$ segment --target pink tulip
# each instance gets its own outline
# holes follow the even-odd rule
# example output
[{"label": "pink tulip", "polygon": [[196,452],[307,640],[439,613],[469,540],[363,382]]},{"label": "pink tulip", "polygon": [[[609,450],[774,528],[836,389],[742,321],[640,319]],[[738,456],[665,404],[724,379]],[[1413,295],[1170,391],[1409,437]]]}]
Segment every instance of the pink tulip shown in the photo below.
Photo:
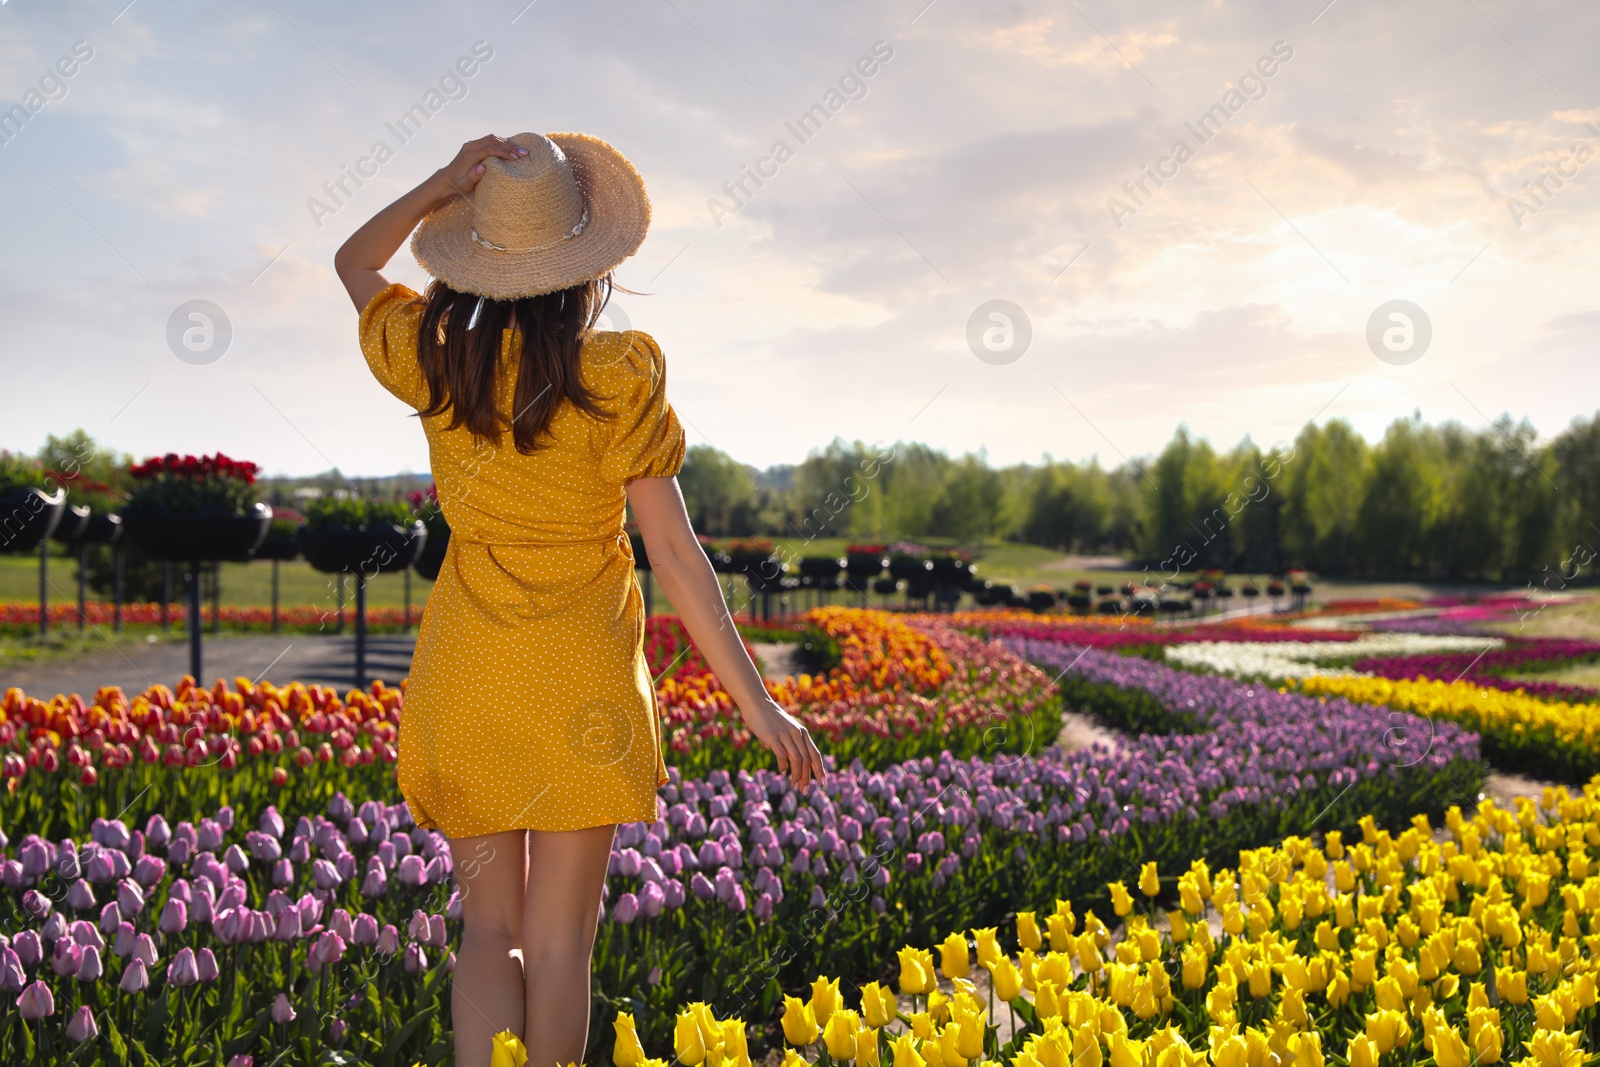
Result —
[{"label": "pink tulip", "polygon": [[82,948],[81,960],[74,976],[81,981],[90,982],[96,981],[103,976],[104,971],[100,951],[97,947],[90,945]]},{"label": "pink tulip", "polygon": [[79,878],[70,887],[65,897],[67,905],[77,911],[82,911],[92,908],[96,903],[92,887],[85,879]]},{"label": "pink tulip", "polygon": [[54,943],[51,961],[52,969],[57,976],[76,974],[82,962],[83,947],[68,939],[60,939]]},{"label": "pink tulip", "polygon": [[136,944],[136,930],[132,924],[124,921],[119,924],[114,934],[113,951],[117,956],[125,958],[131,955]]},{"label": "pink tulip", "polygon": [[196,984],[199,980],[198,965],[193,950],[185,945],[177,954],[167,970],[167,980],[173,985],[184,987]]},{"label": "pink tulip", "polygon": [[280,992],[274,1001],[271,1010],[271,1018],[274,1023],[281,1025],[285,1025],[296,1018],[296,1014],[286,994]]},{"label": "pink tulip", "polygon": [[295,907],[288,907],[279,913],[276,925],[272,935],[275,940],[286,942],[291,942],[302,937],[301,917],[299,909]]},{"label": "pink tulip", "polygon": [[427,957],[421,945],[415,941],[407,945],[404,955],[404,969],[409,974],[417,974],[428,969]]},{"label": "pink tulip", "polygon": [[66,1028],[66,1036],[71,1040],[77,1043],[94,1040],[100,1034],[91,1009],[88,1005],[82,1005],[73,1015]]},{"label": "pink tulip", "polygon": [[376,951],[383,955],[391,957],[399,953],[399,934],[397,928],[392,924],[385,924],[381,930],[376,943]]},{"label": "pink tulip", "polygon": [[119,987],[125,993],[141,992],[147,988],[148,982],[148,969],[143,960],[133,959],[124,968]]},{"label": "pink tulip", "polygon": [[214,954],[210,948],[202,948],[196,955],[198,976],[201,982],[209,983],[215,981],[220,973],[218,964]]},{"label": "pink tulip", "polygon": [[16,952],[8,945],[0,949],[0,991],[9,992],[19,992],[26,986],[27,980],[21,961]]},{"label": "pink tulip", "polygon": [[158,924],[159,931],[168,936],[175,936],[182,933],[188,925],[188,909],[186,904],[182,899],[171,898],[167,902],[161,914]]},{"label": "pink tulip", "polygon": [[15,935],[11,943],[24,967],[35,967],[44,958],[44,952],[38,932],[31,930],[25,930]]},{"label": "pink tulip", "polygon": [[144,894],[138,884],[130,879],[123,879],[118,883],[117,902],[122,914],[128,916],[139,914],[144,909],[146,901]]},{"label": "pink tulip", "polygon": [[102,932],[108,934],[113,934],[124,920],[119,907],[114,900],[105,905],[101,912],[99,925]]},{"label": "pink tulip", "polygon": [[132,957],[145,963],[147,967],[154,968],[159,958],[152,938],[147,934],[141,933],[136,935],[133,948]]},{"label": "pink tulip", "polygon": [[25,988],[16,1000],[21,1016],[24,1020],[35,1021],[55,1013],[55,1006],[53,996],[49,988],[41,981],[36,980]]}]

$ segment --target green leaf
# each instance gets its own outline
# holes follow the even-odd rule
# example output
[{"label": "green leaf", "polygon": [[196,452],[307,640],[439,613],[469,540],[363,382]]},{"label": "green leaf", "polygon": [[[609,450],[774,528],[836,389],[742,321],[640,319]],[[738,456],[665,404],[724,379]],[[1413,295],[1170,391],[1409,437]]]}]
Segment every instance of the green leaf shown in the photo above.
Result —
[{"label": "green leaf", "polygon": [[128,1060],[128,1047],[108,1012],[106,1018],[106,1037],[112,1053],[116,1056],[118,1063],[126,1067]]},{"label": "green leaf", "polygon": [[439,1004],[435,1002],[417,1013],[390,1036],[379,1056],[384,1065],[391,1063],[395,1055],[405,1044],[417,1029],[439,1010]]}]

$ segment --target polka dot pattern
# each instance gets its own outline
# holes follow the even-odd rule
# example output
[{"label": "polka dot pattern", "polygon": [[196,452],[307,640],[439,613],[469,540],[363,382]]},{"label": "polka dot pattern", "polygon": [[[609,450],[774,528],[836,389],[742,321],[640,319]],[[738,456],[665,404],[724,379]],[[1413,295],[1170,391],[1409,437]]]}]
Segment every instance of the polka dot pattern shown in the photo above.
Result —
[{"label": "polka dot pattern", "polygon": [[[583,378],[613,418],[596,419],[564,403],[552,421],[546,447],[529,456],[517,453],[507,433],[498,447],[473,439],[466,427],[448,430],[449,414],[422,419],[441,506],[453,533],[422,619],[399,739],[399,785],[418,824],[455,838],[521,829],[560,831],[657,817],[656,788],[666,780],[656,696],[643,651],[644,611],[624,523],[625,485],[636,478],[676,476],[684,458],[684,432],[666,397],[664,356],[648,334],[595,332],[584,341]],[[380,292],[360,315],[360,346],[372,372],[384,387],[415,410],[426,406],[427,389],[418,364],[417,334],[424,303],[415,292],[397,283]],[[517,359],[505,332],[497,399],[502,411],[510,411]]]}]

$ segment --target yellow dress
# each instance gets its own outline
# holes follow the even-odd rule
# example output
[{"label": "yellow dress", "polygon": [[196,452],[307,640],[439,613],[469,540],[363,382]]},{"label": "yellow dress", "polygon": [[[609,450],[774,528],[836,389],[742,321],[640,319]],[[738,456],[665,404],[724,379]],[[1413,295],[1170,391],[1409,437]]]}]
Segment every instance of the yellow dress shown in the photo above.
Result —
[{"label": "yellow dress", "polygon": [[[564,403],[551,422],[545,449],[519,455],[506,432],[499,447],[474,439],[465,425],[448,431],[449,414],[422,419],[438,496],[452,533],[447,553],[426,605],[407,689],[399,740],[398,782],[416,823],[456,838],[522,829],[560,831],[657,817],[656,788],[666,780],[654,687],[643,652],[644,611],[624,522],[625,485],[636,478],[676,476],[684,456],[684,434],[665,394],[664,357],[648,334],[593,332],[584,340],[581,357],[584,380],[614,419],[596,419]],[[425,407],[427,391],[418,363],[417,332],[424,304],[415,292],[396,283],[376,295],[359,318],[362,352],[379,383],[412,408]],[[503,337],[498,404],[509,413],[517,363],[509,329]]]}]

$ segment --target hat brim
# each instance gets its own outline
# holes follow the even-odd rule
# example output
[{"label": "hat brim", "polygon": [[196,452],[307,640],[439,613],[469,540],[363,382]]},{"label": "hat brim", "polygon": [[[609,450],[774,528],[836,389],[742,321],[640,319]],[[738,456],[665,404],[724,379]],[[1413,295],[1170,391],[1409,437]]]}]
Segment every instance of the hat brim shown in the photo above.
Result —
[{"label": "hat brim", "polygon": [[455,196],[429,214],[412,237],[411,250],[426,272],[453,289],[499,300],[516,299],[558,291],[603,277],[636,251],[647,234],[651,211],[643,179],[631,163],[607,142],[581,133],[552,133],[547,136],[559,146],[568,159],[590,216],[582,232],[548,247],[525,252],[493,251],[471,239],[473,205],[469,197]]}]

